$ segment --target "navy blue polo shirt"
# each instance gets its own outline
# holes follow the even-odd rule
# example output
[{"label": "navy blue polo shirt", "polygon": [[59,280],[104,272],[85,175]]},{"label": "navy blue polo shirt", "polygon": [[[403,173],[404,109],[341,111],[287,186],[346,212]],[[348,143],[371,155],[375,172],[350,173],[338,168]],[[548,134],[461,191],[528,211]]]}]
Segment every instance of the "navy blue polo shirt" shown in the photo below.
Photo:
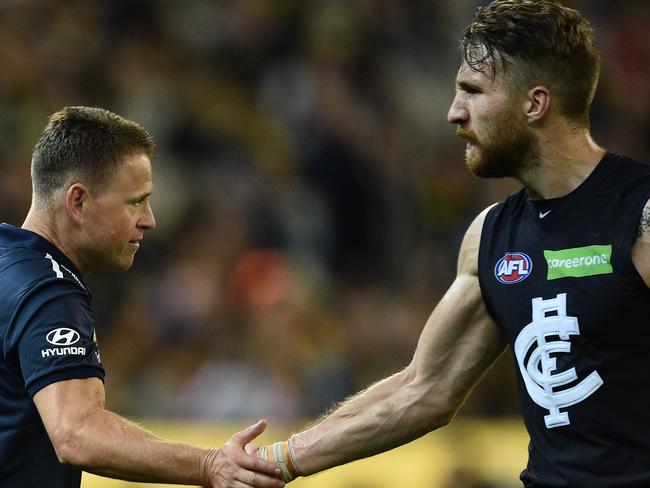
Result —
[{"label": "navy blue polo shirt", "polygon": [[64,380],[97,377],[103,380],[104,376],[94,332],[94,320],[91,305],[91,296],[74,264],[54,245],[35,233],[5,224],[0,224],[0,488],[79,488],[81,479],[81,470],[60,464],[32,398],[40,390],[50,384]]}]

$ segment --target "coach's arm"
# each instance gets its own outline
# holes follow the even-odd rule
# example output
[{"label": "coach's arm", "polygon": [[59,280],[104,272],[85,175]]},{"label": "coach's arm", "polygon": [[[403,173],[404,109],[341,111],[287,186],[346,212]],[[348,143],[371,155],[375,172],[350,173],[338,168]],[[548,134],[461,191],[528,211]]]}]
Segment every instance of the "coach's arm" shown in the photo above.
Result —
[{"label": "coach's arm", "polygon": [[[379,382],[348,400],[307,430],[292,436],[289,443],[280,443],[257,450],[259,456],[277,461],[285,469],[285,482],[297,475],[309,475],[328,468],[385,451],[413,440],[448,423],[473,387],[505,349],[505,340],[485,308],[478,282],[478,247],[486,209],[475,220],[468,229],[461,247],[456,278],[429,318],[423,330],[412,361],[404,370]],[[255,452],[258,446],[247,446],[247,452]]]},{"label": "coach's arm", "polygon": [[116,414],[105,409],[105,393],[103,383],[97,378],[67,380],[50,384],[35,394],[34,401],[60,461],[99,475],[133,481],[188,484],[222,488],[248,486],[266,488],[279,488],[285,485],[277,478],[278,473],[276,465],[243,453],[243,446],[261,433],[266,427],[262,421],[233,436],[221,449],[206,449],[160,439]]}]

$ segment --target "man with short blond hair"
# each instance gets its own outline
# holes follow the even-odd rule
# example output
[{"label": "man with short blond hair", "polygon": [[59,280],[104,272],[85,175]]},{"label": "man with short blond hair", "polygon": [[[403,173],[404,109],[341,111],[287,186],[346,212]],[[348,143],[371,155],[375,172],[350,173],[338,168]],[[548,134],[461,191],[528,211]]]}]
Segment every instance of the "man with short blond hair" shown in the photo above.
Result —
[{"label": "man with short blond hair", "polygon": [[22,228],[0,224],[0,445],[0,488],[79,488],[82,470],[110,477],[136,481],[187,484],[224,488],[258,487],[279,488],[285,485],[277,477],[279,471],[273,464],[245,454],[242,447],[265,430],[264,420],[233,436],[221,449],[206,449],[163,440],[105,409],[104,372],[97,343],[90,294],[82,277],[96,270],[129,269],[146,231],[156,227],[149,200],[153,190],[151,161],[154,147],[151,137],[137,124],[100,108],[68,107],[52,115],[35,148],[32,161],[33,202]]}]

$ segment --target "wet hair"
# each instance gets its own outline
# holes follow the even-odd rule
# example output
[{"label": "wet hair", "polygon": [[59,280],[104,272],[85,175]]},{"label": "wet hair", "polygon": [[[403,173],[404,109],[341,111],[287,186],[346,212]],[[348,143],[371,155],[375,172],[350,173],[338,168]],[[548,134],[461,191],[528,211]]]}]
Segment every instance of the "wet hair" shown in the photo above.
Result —
[{"label": "wet hair", "polygon": [[600,57],[595,45],[593,30],[589,22],[576,10],[565,7],[557,0],[495,0],[486,6],[478,8],[474,20],[464,31],[460,46],[462,60],[471,70],[487,74],[494,78],[500,68],[508,84],[515,89],[527,90],[537,85],[543,85],[549,88],[552,96],[557,102],[561,113],[566,117],[585,126],[589,124],[588,111],[594,95],[600,72]]},{"label": "wet hair", "polygon": [[100,193],[114,174],[122,161],[127,157],[137,154],[152,155],[154,151],[153,139],[140,125],[102,108],[75,106],[66,107],[50,116],[48,123],[34,149],[31,168],[34,199],[37,204],[51,205],[56,192],[67,188],[74,180],[84,183],[95,192]]}]

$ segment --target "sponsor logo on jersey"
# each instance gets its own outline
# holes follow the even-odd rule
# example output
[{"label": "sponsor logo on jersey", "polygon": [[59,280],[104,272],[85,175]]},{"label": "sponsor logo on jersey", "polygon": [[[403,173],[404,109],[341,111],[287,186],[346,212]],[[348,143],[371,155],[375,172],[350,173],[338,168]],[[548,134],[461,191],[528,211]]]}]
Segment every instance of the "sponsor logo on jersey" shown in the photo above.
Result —
[{"label": "sponsor logo on jersey", "polygon": [[582,277],[613,273],[611,261],[612,249],[612,245],[593,245],[582,247],[557,250],[544,250],[544,256],[548,267],[547,280],[553,280],[568,277]]},{"label": "sponsor logo on jersey", "polygon": [[578,375],[574,367],[565,367],[566,369],[558,371],[558,355],[572,353],[571,336],[581,335],[577,317],[567,316],[567,293],[560,293],[555,298],[545,300],[540,297],[532,299],[532,321],[521,330],[514,343],[514,350],[519,369],[530,397],[535,403],[549,412],[544,417],[546,427],[550,429],[571,424],[569,414],[565,410],[569,407],[583,401],[595,392],[604,382],[597,371],[592,371],[578,383]]},{"label": "sponsor logo on jersey", "polygon": [[47,333],[46,338],[47,342],[57,347],[41,349],[42,358],[53,356],[74,355],[86,355],[86,347],[72,346],[80,341],[80,334],[73,329],[64,327],[60,328],[54,329]]},{"label": "sponsor logo on jersey", "polygon": [[71,347],[66,347],[48,348],[41,350],[42,356],[43,358],[52,356],[73,355],[86,355],[86,347],[77,347],[73,346]]},{"label": "sponsor logo on jersey", "polygon": [[504,284],[512,284],[521,282],[529,276],[533,267],[531,258],[527,254],[519,252],[513,252],[511,253],[507,253],[495,264],[494,273],[498,281]]},{"label": "sponsor logo on jersey", "polygon": [[51,344],[57,346],[69,346],[76,343],[80,340],[80,336],[78,332],[70,328],[58,328],[49,332],[46,336],[46,340]]}]

